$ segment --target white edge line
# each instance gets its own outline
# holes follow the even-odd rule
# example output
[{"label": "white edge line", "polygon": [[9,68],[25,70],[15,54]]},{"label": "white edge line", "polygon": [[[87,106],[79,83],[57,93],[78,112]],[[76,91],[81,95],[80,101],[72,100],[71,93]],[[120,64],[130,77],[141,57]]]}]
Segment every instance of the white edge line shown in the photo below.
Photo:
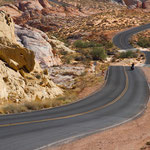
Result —
[{"label": "white edge line", "polygon": [[[78,134],[78,135],[63,139],[52,143],[41,147],[39,148],[33,149],[36,150],[41,150],[45,148],[51,147],[57,145],[66,144],[80,138],[82,138],[89,135],[98,133],[103,131],[106,130],[119,126],[135,119],[144,113],[144,112],[147,108],[147,104],[150,100],[150,96],[148,96],[147,99],[147,103],[145,103],[145,105],[143,109],[144,110],[142,110],[134,116],[117,124],[115,124],[111,126],[110,126],[100,129],[93,131],[87,132],[82,134]],[[147,84],[149,88],[150,91],[150,86],[147,81]],[[109,74],[109,70],[108,68],[108,72]]]},{"label": "white edge line", "polygon": [[56,142],[54,142],[45,146],[44,146],[41,147],[33,150],[37,150],[42,150],[42,149],[57,145],[66,144],[80,138],[93,134],[106,130],[113,128],[128,122],[132,120],[133,120],[139,116],[144,112],[147,107],[147,103],[146,103],[143,110],[141,111],[133,117],[130,118],[124,121],[114,125],[104,128],[89,132],[88,132],[74,136],[67,138],[66,138],[62,140],[60,140]]}]

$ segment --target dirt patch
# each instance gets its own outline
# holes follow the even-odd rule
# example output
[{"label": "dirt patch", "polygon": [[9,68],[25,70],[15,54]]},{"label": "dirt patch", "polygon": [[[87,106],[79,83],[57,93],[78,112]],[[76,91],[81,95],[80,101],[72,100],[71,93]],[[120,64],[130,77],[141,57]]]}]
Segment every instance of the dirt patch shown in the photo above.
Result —
[{"label": "dirt patch", "polygon": [[[150,146],[148,145],[150,140],[150,118],[149,120],[150,112],[150,102],[149,102],[146,110],[142,117],[139,118],[133,121],[127,123],[118,127],[99,133],[95,134],[79,140],[77,140],[68,144],[66,144],[56,147],[43,149],[46,150],[92,150],[150,150]],[[150,68],[145,67],[143,70],[150,84]]]},{"label": "dirt patch", "polygon": [[90,95],[94,93],[98,90],[100,90],[103,86],[104,82],[101,82],[96,85],[91,87],[89,87],[84,88],[84,90],[83,91],[79,93],[78,98],[78,99],[82,99],[85,98]]},{"label": "dirt patch", "polygon": [[150,83],[150,68],[149,67],[145,67],[141,69],[144,71],[144,72],[146,76],[148,83]]}]

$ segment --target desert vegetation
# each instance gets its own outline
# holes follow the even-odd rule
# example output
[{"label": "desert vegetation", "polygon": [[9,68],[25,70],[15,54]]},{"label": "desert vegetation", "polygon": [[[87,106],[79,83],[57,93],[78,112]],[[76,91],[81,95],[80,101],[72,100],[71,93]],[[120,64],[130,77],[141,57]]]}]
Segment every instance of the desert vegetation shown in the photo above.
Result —
[{"label": "desert vegetation", "polygon": [[150,47],[150,38],[142,37],[140,37],[137,42],[137,46],[138,45],[141,47],[146,48]]},{"label": "desert vegetation", "polygon": [[116,57],[119,58],[137,58],[138,54],[138,52],[130,51],[126,51],[128,52],[124,52],[118,53],[120,54]]},{"label": "desert vegetation", "polygon": [[136,47],[149,48],[150,46],[150,30],[146,30],[146,31],[141,32],[133,36],[130,41],[131,43],[132,44]]},{"label": "desert vegetation", "polygon": [[[1,0],[0,4],[10,3],[16,5],[6,5],[1,7],[9,12],[9,17],[13,16],[14,22],[19,26],[15,26],[17,39],[20,39],[24,45],[31,48],[32,51],[36,52],[36,58],[44,70],[36,71],[35,70],[31,73],[26,73],[22,70],[19,70],[19,79],[21,79],[23,86],[23,93],[28,97],[30,94],[30,99],[23,97],[23,95],[18,98],[15,89],[13,93],[6,95],[7,99],[1,101],[0,108],[0,113],[12,113],[35,110],[47,108],[50,108],[72,102],[78,99],[80,94],[88,87],[93,87],[104,82],[104,76],[110,61],[122,60],[128,58],[138,58],[140,54],[136,52],[128,52],[118,53],[116,48],[111,41],[112,37],[118,32],[127,28],[140,25],[149,21],[150,17],[149,12],[145,12],[142,10],[134,9],[136,10],[128,9],[124,6],[108,2],[107,0],[103,1],[96,0],[92,1],[88,0],[77,1],[67,0],[62,0],[59,2],[65,2],[71,5],[65,5],[61,3],[57,4],[51,1],[43,1],[39,0],[35,1],[31,0],[27,1]],[[6,89],[10,88],[9,84],[16,84],[8,80],[12,78],[6,75],[1,79],[6,85]],[[144,46],[147,46],[148,42],[146,39],[138,41]],[[61,94],[55,95],[56,87]],[[39,92],[33,88],[35,85],[40,89]],[[18,80],[18,85],[20,84],[20,80]],[[42,91],[46,90],[46,94]],[[22,89],[19,87],[18,91]],[[51,89],[53,91],[47,91]],[[18,100],[19,98],[19,102],[15,102]]]}]

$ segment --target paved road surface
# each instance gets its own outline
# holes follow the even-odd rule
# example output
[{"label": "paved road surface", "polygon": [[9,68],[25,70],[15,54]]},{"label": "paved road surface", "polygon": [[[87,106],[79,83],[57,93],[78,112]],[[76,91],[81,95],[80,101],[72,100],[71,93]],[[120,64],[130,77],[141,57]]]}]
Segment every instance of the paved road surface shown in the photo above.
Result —
[{"label": "paved road surface", "polygon": [[81,101],[65,106],[57,108],[35,112],[12,115],[0,116],[0,150],[30,150],[38,148],[48,144],[52,145],[69,138],[69,139],[73,139],[76,137],[82,136],[109,128],[133,119],[142,113],[146,106],[148,99],[149,95],[149,91],[147,83],[142,71],[138,68],[131,72],[129,67],[116,66],[118,67],[110,67],[106,84],[103,89],[99,91],[95,94]]},{"label": "paved road surface", "polygon": [[129,42],[130,37],[134,34],[142,31],[148,29],[150,29],[150,22],[149,24],[143,25],[139,27],[132,28],[126,31],[121,32],[114,37],[113,39],[113,43],[118,47],[121,49],[125,50],[128,49],[133,49],[133,47]]}]

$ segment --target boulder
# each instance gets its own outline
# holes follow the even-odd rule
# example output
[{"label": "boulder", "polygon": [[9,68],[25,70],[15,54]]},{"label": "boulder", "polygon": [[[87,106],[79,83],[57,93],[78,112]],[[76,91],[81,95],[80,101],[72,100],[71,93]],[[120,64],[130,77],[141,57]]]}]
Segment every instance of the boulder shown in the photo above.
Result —
[{"label": "boulder", "polygon": [[43,7],[44,8],[51,8],[53,7],[49,4],[48,0],[39,0],[39,2]]},{"label": "boulder", "polygon": [[6,62],[8,66],[12,68],[17,71],[18,70],[22,69],[27,72],[29,72],[33,70],[35,62],[34,59],[34,53],[31,51],[16,44],[16,39],[14,31],[14,24],[12,18],[8,14],[3,11],[0,11],[0,59]]},{"label": "boulder", "polygon": [[35,63],[34,58],[35,57],[33,52],[27,49],[14,44],[14,45],[9,46],[5,46],[1,44],[0,45],[0,59],[6,62],[8,65],[10,67],[16,71],[22,69],[27,72],[31,72],[34,68]]},{"label": "boulder", "polygon": [[8,15],[9,13],[11,17],[20,17],[22,14],[23,13],[19,10],[18,9],[15,5],[11,4],[6,4],[2,6],[1,5],[0,10],[2,10],[8,13]]},{"label": "boulder", "polygon": [[43,8],[41,4],[40,4],[38,0],[24,0],[19,2],[19,8],[18,6],[19,10],[23,11],[36,10],[42,10]]},{"label": "boulder", "polygon": [[53,52],[53,50],[48,40],[50,40],[49,39],[45,33],[39,30],[29,27],[21,27],[17,25],[15,27],[15,31],[17,39],[19,44],[31,50],[35,53],[36,60],[44,67],[48,67],[56,65],[60,65],[61,63],[61,61],[59,57],[54,55]]},{"label": "boulder", "polygon": [[60,50],[65,51],[70,53],[74,53],[76,51],[71,50],[70,48],[66,47],[64,43],[56,39],[50,39],[49,41],[52,46],[53,47],[58,50]]}]

